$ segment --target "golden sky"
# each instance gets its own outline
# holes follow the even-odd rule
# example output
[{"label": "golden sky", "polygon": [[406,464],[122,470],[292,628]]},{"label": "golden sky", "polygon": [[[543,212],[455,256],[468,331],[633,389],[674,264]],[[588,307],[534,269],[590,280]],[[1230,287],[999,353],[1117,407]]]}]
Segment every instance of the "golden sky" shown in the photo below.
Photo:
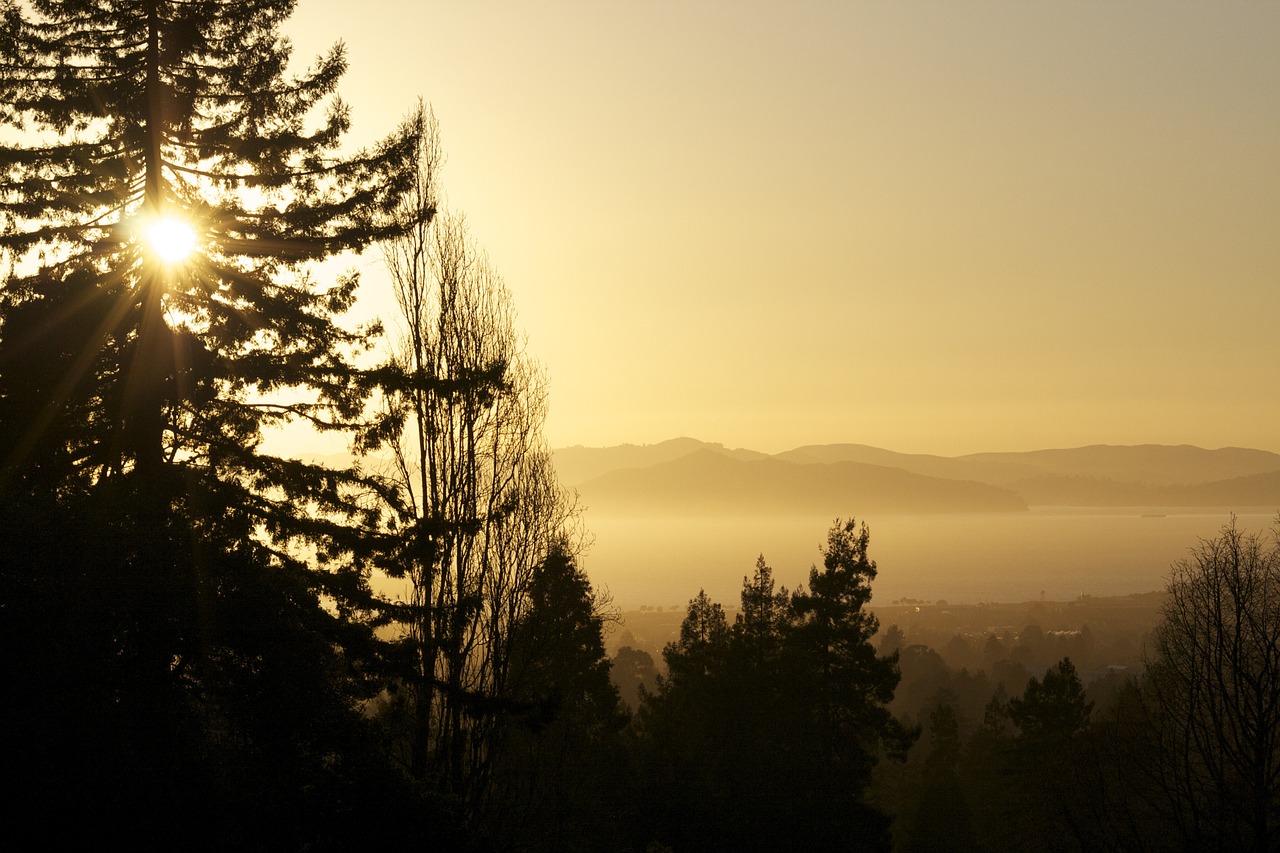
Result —
[{"label": "golden sky", "polygon": [[[682,435],[767,451],[842,441],[939,454],[1144,442],[1280,448],[1280,4],[1260,2],[804,2],[575,0],[414,2],[301,0],[292,25],[299,63],[342,38],[351,67],[341,91],[353,109],[354,138],[363,143],[388,132],[421,95],[436,111],[448,157],[444,178],[451,206],[463,211],[512,291],[531,351],[550,373],[552,409],[545,434],[554,446],[655,442]],[[364,273],[372,306],[383,289],[378,261],[367,259]]]}]

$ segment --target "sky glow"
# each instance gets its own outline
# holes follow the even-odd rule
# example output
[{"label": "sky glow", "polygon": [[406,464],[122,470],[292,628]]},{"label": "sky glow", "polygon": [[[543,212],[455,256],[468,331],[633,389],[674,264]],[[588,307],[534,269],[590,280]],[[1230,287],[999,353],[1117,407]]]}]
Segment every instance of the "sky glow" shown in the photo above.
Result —
[{"label": "sky glow", "polygon": [[[1238,2],[1024,3],[717,2],[365,3],[356,19],[339,0],[302,0],[290,26],[300,65],[341,38],[351,66],[340,93],[352,107],[355,139],[368,145],[395,126],[420,95],[436,109],[446,151],[445,196],[466,218],[511,290],[533,354],[546,366],[552,387],[547,437],[554,446],[657,442],[680,434],[773,452],[808,443],[850,442],[939,454],[1146,442],[1280,449],[1280,334],[1280,23],[1280,5]],[[392,304],[379,260],[360,259],[368,312],[386,314]]]}]

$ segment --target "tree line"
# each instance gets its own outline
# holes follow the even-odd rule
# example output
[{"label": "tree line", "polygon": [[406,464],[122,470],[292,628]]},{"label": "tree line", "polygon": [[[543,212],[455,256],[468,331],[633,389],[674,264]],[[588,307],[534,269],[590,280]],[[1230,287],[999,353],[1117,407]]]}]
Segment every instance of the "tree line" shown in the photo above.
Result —
[{"label": "tree line", "polygon": [[[661,838],[673,849],[873,849],[903,851],[1275,850],[1279,842],[1276,732],[1280,719],[1280,609],[1280,523],[1266,534],[1239,530],[1233,521],[1172,566],[1160,621],[1148,639],[1140,672],[1101,674],[1086,682],[1069,655],[1037,669],[1034,658],[1052,648],[1037,625],[1028,627],[1013,647],[990,641],[982,668],[948,665],[938,651],[908,638],[896,624],[877,634],[876,660],[895,665],[885,674],[894,733],[867,751],[866,771],[840,813],[849,821],[840,837],[821,837],[820,807],[836,776],[815,763],[794,774],[817,727],[791,715],[788,704],[803,695],[803,666],[793,657],[780,672],[778,695],[760,690],[759,648],[780,652],[801,616],[795,595],[772,591],[771,571],[762,557],[744,582],[741,609],[730,627],[720,606],[701,595],[691,601],[679,638],[664,648],[665,675],[646,652],[624,645],[613,657],[615,681],[635,712],[630,731],[646,792],[644,836]],[[761,612],[775,613],[771,642],[757,643]],[[1087,630],[1063,642],[1088,655]]]},{"label": "tree line", "polygon": [[[344,850],[405,842],[455,850],[1000,849],[1012,839],[1029,848],[1276,849],[1277,546],[1229,528],[1176,570],[1148,669],[1103,712],[1090,703],[1069,660],[990,702],[977,728],[942,694],[914,720],[892,713],[904,658],[872,644],[880,626],[867,608],[876,571],[865,524],[836,522],[805,587],[778,590],[763,556],[745,583],[736,620],[703,594],[693,599],[661,678],[623,703],[603,645],[610,607],[582,572],[581,512],[557,481],[541,434],[547,383],[524,349],[506,287],[441,191],[442,144],[433,115],[421,105],[386,138],[362,152],[343,152],[350,112],[335,93],[346,64],[340,44],[296,76],[281,29],[293,2],[4,0],[0,4],[0,248],[7,266],[0,295],[0,619],[4,656],[0,756],[13,784],[1,806],[14,837],[147,849]],[[398,315],[362,327],[345,321],[361,289],[355,272],[321,281],[315,262],[377,247],[385,257]],[[361,461],[342,470],[268,451],[267,434],[292,422],[347,440]],[[155,226],[188,229],[195,251],[185,258],[152,240]]]}]

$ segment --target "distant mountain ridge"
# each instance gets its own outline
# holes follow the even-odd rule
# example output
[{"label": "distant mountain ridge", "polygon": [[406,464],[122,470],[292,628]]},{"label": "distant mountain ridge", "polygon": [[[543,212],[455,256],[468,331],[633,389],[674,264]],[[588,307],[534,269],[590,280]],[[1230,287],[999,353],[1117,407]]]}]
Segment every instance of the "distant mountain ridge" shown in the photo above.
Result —
[{"label": "distant mountain ridge", "polygon": [[554,451],[554,460],[563,483],[579,490],[585,504],[602,512],[678,512],[790,514],[837,511],[916,513],[1018,511],[1030,505],[1081,506],[1149,506],[1280,507],[1280,454],[1244,448],[1205,449],[1186,445],[1095,446],[1010,453],[983,453],[954,457],[903,453],[857,444],[810,445],[774,455],[681,437],[654,445],[625,445],[609,448],[572,447]]},{"label": "distant mountain ridge", "polygon": [[553,452],[555,465],[562,482],[572,486],[619,469],[642,468],[673,461],[700,451],[711,452],[738,459],[769,459],[768,454],[747,450],[731,450],[718,443],[710,443],[682,437],[651,445],[626,444],[605,448],[577,446],[558,449]]},{"label": "distant mountain ridge", "polygon": [[583,483],[579,489],[588,505],[597,509],[633,512],[657,508],[684,514],[805,515],[842,512],[855,507],[861,512],[892,512],[1022,511],[1028,507],[1014,492],[983,483],[929,477],[894,468],[846,461],[823,464],[798,464],[774,458],[742,459],[708,450],[699,450],[684,457],[643,468],[628,468],[614,471]]}]

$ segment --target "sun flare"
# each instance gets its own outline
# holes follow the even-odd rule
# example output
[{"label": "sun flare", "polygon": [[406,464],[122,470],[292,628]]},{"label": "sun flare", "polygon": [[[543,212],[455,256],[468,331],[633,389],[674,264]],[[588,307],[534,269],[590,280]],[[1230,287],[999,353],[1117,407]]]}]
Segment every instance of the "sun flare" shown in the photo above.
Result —
[{"label": "sun flare", "polygon": [[177,218],[165,217],[153,223],[147,230],[146,235],[149,246],[159,259],[170,264],[179,263],[185,260],[195,248],[196,242],[195,232],[187,222]]}]

